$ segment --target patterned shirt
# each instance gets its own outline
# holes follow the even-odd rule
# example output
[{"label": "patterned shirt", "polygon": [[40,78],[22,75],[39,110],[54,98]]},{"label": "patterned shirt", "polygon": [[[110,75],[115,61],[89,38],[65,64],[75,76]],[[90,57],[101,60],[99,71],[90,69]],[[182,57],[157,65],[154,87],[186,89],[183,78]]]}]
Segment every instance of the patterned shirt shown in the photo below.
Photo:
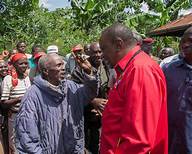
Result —
[{"label": "patterned shirt", "polygon": [[[18,83],[16,87],[13,87],[12,82],[12,76],[8,75],[4,78],[4,79],[2,83],[1,90],[2,95],[1,96],[1,100],[7,100],[16,98],[21,97],[25,94],[26,90],[30,87],[31,84],[28,76],[24,79],[18,79]],[[21,103],[17,104],[12,107],[11,106],[11,110],[16,111],[18,111],[20,104]]]}]

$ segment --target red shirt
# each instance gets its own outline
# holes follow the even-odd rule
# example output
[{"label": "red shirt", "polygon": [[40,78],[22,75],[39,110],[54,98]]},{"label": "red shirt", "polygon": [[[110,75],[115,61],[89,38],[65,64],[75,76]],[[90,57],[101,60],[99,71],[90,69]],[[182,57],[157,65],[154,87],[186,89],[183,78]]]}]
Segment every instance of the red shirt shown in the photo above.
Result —
[{"label": "red shirt", "polygon": [[139,46],[135,46],[123,59],[121,59],[118,63],[115,68],[117,73],[117,79],[115,84],[113,88],[109,93],[109,97],[108,102],[103,113],[102,122],[102,129],[100,150],[101,154],[167,154],[168,152],[167,146],[168,141],[167,114],[166,89],[166,84],[165,79],[163,73],[157,63],[152,60],[149,56],[142,51],[133,58],[126,68],[128,62],[131,58],[140,48]]}]

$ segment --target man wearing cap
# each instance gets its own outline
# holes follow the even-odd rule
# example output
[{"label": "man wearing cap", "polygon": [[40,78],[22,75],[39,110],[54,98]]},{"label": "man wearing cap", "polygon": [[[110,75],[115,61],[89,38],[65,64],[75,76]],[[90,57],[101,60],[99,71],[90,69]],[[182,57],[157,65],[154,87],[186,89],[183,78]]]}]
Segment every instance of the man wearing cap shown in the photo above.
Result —
[{"label": "man wearing cap", "polygon": [[54,53],[58,54],[59,50],[58,52],[58,47],[55,45],[52,45],[48,46],[47,50],[47,54]]},{"label": "man wearing cap", "polygon": [[77,68],[78,66],[75,60],[74,55],[75,54],[79,54],[77,53],[81,54],[84,53],[83,50],[83,48],[81,44],[77,44],[79,45],[74,46],[71,51],[71,53],[67,54],[65,57],[66,64],[65,68],[68,75],[68,78],[71,78],[71,74],[72,74],[76,66]]},{"label": "man wearing cap", "polygon": [[11,62],[14,68],[11,75],[7,75],[3,80],[1,90],[2,88],[1,95],[1,105],[5,108],[9,109],[9,113],[8,111],[9,116],[8,120],[8,124],[9,134],[8,132],[9,140],[9,153],[12,154],[16,154],[16,150],[14,144],[14,129],[13,127],[16,115],[18,111],[20,106],[20,102],[22,97],[30,86],[30,81],[28,76],[24,76],[26,75],[25,73],[28,67],[28,64],[26,55],[22,53],[17,53],[12,57]]},{"label": "man wearing cap", "polygon": [[41,46],[37,44],[34,44],[32,47],[32,51],[31,52],[32,56],[29,60],[28,58],[29,67],[30,69],[35,67],[36,66],[34,62],[34,56],[37,52],[41,52],[42,50]]},{"label": "man wearing cap", "polygon": [[144,38],[142,41],[141,48],[144,52],[148,54],[152,59],[158,63],[160,63],[160,59],[157,57],[152,55],[152,46],[155,40],[151,38]]}]

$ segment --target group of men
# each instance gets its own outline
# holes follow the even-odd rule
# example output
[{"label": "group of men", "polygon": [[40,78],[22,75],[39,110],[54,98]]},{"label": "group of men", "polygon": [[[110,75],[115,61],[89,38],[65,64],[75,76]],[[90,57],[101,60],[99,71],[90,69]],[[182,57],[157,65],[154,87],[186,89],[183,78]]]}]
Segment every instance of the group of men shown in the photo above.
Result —
[{"label": "group of men", "polygon": [[[24,51],[26,45],[22,42],[17,45],[17,52],[10,57],[9,68],[5,61],[0,61],[1,88],[1,103],[2,115],[0,119],[2,130],[8,126],[8,133],[1,131],[0,137],[1,145],[6,142],[6,139],[2,140],[7,134],[8,138],[9,147],[4,146],[4,153],[15,154],[82,154],[87,153],[98,154],[192,154],[192,124],[191,126],[192,101],[192,27],[185,31],[180,43],[180,53],[168,62],[164,63],[159,68],[159,64],[153,60],[150,54],[145,50],[151,50],[144,45],[144,42],[150,43],[146,40],[142,42],[135,38],[135,34],[127,27],[121,24],[116,23],[104,30],[101,34],[99,41],[86,45],[84,48],[80,45],[75,46],[72,50],[71,54],[64,60],[58,53],[58,48],[55,46],[48,47],[49,53],[45,54],[43,50],[38,46],[34,46],[32,59],[29,59]],[[28,70],[28,63],[29,61],[32,69]],[[2,117],[7,114],[8,119]],[[165,52],[169,53],[170,47]],[[7,125],[3,124],[7,121]]]}]

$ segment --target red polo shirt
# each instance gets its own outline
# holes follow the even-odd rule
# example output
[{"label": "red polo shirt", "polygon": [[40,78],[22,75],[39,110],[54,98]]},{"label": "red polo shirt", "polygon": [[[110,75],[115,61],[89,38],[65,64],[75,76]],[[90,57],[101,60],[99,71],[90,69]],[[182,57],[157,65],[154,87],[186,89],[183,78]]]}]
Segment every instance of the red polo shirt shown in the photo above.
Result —
[{"label": "red polo shirt", "polygon": [[128,62],[131,58],[140,48],[139,46],[135,46],[123,59],[121,59],[118,63],[115,68],[117,73],[117,80],[113,88],[110,92],[108,102],[103,113],[102,122],[102,128],[100,149],[101,154],[166,154],[168,153],[167,147],[168,145],[167,122],[167,115],[166,92],[166,84],[165,79],[163,73],[157,63],[152,60],[149,56],[142,51],[133,58],[126,68]]}]

